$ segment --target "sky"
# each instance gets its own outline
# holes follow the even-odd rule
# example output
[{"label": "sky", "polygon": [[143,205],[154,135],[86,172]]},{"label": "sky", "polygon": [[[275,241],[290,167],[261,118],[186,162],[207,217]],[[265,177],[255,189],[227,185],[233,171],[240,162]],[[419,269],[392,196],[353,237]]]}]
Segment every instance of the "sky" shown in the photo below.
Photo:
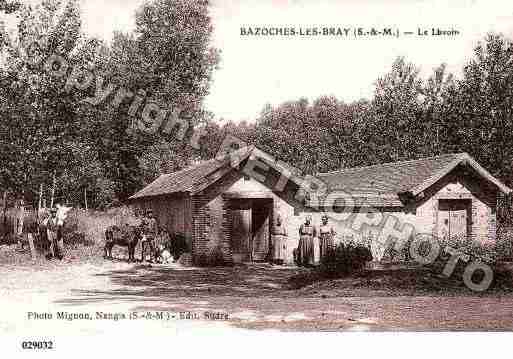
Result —
[{"label": "sky", "polygon": [[[206,100],[206,107],[219,119],[238,121],[253,121],[267,103],[275,105],[302,97],[312,100],[322,95],[332,95],[347,102],[371,97],[376,79],[388,71],[396,57],[403,56],[420,67],[425,78],[441,63],[446,63],[449,70],[458,76],[465,63],[471,57],[473,47],[490,31],[501,32],[508,36],[513,36],[513,2],[509,0],[453,0],[449,1],[411,0],[257,0],[214,0],[211,9],[214,30],[213,45],[221,50],[220,69],[215,72],[210,94]],[[144,0],[82,0],[85,33],[109,40],[114,30],[131,31],[134,26],[134,12]],[[375,37],[371,38],[309,36],[241,36],[241,27],[292,27],[305,29],[314,27],[377,28],[392,27],[401,31],[413,31],[415,35],[396,38]],[[461,35],[444,38],[417,36],[418,28],[430,29],[434,27],[459,31]]]}]

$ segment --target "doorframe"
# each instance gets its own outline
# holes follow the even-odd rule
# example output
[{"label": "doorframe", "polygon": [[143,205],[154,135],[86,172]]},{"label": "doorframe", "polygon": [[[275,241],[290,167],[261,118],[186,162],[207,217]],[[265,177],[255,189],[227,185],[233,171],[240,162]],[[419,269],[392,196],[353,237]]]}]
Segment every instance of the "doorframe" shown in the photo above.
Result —
[{"label": "doorframe", "polygon": [[[255,235],[253,221],[253,216],[255,205],[258,200],[262,200],[262,202],[266,202],[265,208],[267,209],[269,222],[267,230],[268,232],[267,240],[268,252],[271,248],[271,228],[273,219],[274,207],[274,198],[267,196],[254,196],[246,197],[241,194],[238,196],[230,196],[225,199],[229,202],[227,207],[231,213],[232,209],[232,201],[244,201],[249,202],[249,230],[250,236],[248,246],[249,256],[249,263],[255,263],[254,254],[254,237]],[[230,238],[229,241],[231,246],[232,244],[233,218],[232,213],[229,214],[231,223],[230,224],[230,230],[229,232]],[[264,259],[265,262],[268,259]]]},{"label": "doorframe", "polygon": [[[466,205],[466,239],[468,240],[472,238],[472,229],[473,225],[472,210],[472,202],[473,202],[472,198],[465,198],[444,197],[438,198],[437,209],[437,221],[436,225],[437,229],[437,236],[439,236],[442,223],[440,223],[440,217],[439,213],[441,212],[440,205],[442,201],[446,201],[450,202],[451,201],[465,203]],[[451,237],[451,231],[450,229],[451,225],[450,221],[451,215],[451,210],[449,210],[449,240]]]}]

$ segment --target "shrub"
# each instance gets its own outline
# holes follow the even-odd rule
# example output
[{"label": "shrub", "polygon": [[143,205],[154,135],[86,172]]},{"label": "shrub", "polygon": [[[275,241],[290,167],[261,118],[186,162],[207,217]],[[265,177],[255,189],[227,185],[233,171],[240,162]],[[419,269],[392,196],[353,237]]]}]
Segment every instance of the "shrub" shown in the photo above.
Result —
[{"label": "shrub", "polygon": [[139,220],[129,207],[118,207],[110,209],[106,212],[80,209],[73,209],[69,214],[65,222],[64,229],[64,238],[69,237],[78,239],[84,237],[78,241],[84,244],[103,243],[105,230],[110,226],[115,225],[122,226],[126,224],[139,225]]},{"label": "shrub", "polygon": [[231,265],[231,263],[228,263],[224,258],[221,248],[218,246],[213,248],[208,255],[204,253],[199,256],[196,261],[196,264],[200,266],[211,267],[219,267]]},{"label": "shrub", "polygon": [[358,244],[351,242],[346,244],[341,243],[335,246],[322,260],[319,269],[321,272],[329,277],[338,277],[347,275],[361,270],[365,267],[366,263],[372,260],[372,255],[369,247],[362,244]]},{"label": "shrub", "polygon": [[488,263],[496,263],[498,256],[495,243],[485,243],[474,240],[469,239],[465,236],[456,236],[449,239],[440,239],[440,244],[441,252],[444,252],[444,249],[448,247],[457,250],[474,258],[480,259],[482,261]]},{"label": "shrub", "polygon": [[513,228],[509,227],[499,226],[497,230],[496,250],[498,259],[506,261],[513,261]]},{"label": "shrub", "polygon": [[190,252],[191,248],[188,248],[188,242],[186,236],[180,233],[175,233],[171,235],[171,238],[168,247],[175,260],[178,260],[182,254],[186,252]]},{"label": "shrub", "polygon": [[217,246],[210,253],[209,257],[208,266],[214,267],[217,266],[226,266],[229,264],[225,261],[221,248]]},{"label": "shrub", "polygon": [[[440,251],[438,256],[435,261],[427,266],[433,273],[441,274],[451,258],[451,254],[447,252],[448,247],[461,253],[469,256],[469,261],[458,260],[454,269],[450,276],[461,280],[466,267],[472,261],[477,260],[487,264],[494,268],[497,262],[497,252],[495,247],[495,243],[484,243],[469,239],[465,236],[460,237],[453,237],[449,239],[439,239],[440,247]],[[480,280],[480,278],[475,278],[476,282]]]}]

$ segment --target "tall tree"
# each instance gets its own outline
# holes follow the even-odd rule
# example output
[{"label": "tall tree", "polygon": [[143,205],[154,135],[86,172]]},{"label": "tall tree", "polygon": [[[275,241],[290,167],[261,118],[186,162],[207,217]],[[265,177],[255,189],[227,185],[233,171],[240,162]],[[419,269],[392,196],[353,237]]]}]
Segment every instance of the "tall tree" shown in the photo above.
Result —
[{"label": "tall tree", "polygon": [[463,77],[447,99],[447,105],[445,113],[448,148],[453,151],[467,151],[495,175],[510,184],[513,182],[513,169],[511,165],[513,160],[513,42],[501,35],[489,34],[484,41],[479,43],[475,48],[473,57],[464,68]]},{"label": "tall tree", "polygon": [[[58,78],[45,71],[42,59],[57,53],[64,57],[68,57],[77,44],[81,25],[78,0],[71,0],[64,4],[57,0],[47,0],[34,7],[22,6],[19,10],[18,38],[8,42],[6,61],[0,75],[2,83],[0,96],[5,105],[2,109],[2,131],[5,135],[0,141],[2,163],[7,164],[2,168],[1,179],[4,186],[16,192],[37,192],[38,184],[48,179],[54,171],[64,168],[70,159],[70,146],[74,146],[80,130],[80,124],[75,115],[77,103],[73,97],[64,91],[65,77]],[[64,5],[59,16],[57,10]]]},{"label": "tall tree", "polygon": [[[218,51],[211,47],[212,28],[208,1],[198,0],[191,1],[181,0],[152,0],[143,4],[136,13],[136,29],[134,34],[117,34],[113,40],[109,65],[111,70],[108,76],[119,85],[134,92],[143,91],[148,102],[155,102],[171,112],[176,110],[179,117],[190,122],[189,130],[199,123],[209,119],[202,102],[209,91],[212,73],[219,60]],[[171,148],[176,154],[176,163],[167,165],[163,170],[183,166],[186,158],[192,160],[194,156],[191,146],[173,131],[166,133],[158,132],[151,134],[140,131],[126,131],[133,119],[128,114],[129,103],[123,103],[117,112],[106,114],[112,124],[109,132],[117,134],[105,142],[110,158],[117,172],[114,177],[119,184],[118,191],[119,198],[124,199],[140,187],[144,180],[155,169],[139,167],[148,163],[144,158],[155,156],[159,157],[166,156],[170,161],[174,159],[166,154]],[[157,151],[165,151],[161,155]],[[136,116],[142,116],[140,111]]]},{"label": "tall tree", "polygon": [[391,71],[377,80],[371,110],[374,123],[369,127],[374,133],[373,141],[377,146],[380,162],[386,162],[402,160],[411,158],[412,154],[418,153],[418,134],[422,134],[422,130],[419,126],[422,112],[421,104],[423,91],[423,81],[419,75],[420,71],[415,65],[406,62],[404,58],[400,57],[393,63]]}]

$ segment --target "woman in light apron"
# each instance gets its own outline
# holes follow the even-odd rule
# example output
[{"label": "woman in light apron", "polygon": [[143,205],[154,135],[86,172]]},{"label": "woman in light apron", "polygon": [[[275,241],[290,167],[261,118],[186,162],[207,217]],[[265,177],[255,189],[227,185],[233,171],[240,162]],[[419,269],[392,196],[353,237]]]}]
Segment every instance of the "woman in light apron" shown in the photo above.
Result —
[{"label": "woman in light apron", "polygon": [[281,215],[277,214],[276,221],[272,228],[272,262],[280,265],[284,263],[286,254],[287,242],[288,237],[287,231],[284,225],[283,226]]}]

